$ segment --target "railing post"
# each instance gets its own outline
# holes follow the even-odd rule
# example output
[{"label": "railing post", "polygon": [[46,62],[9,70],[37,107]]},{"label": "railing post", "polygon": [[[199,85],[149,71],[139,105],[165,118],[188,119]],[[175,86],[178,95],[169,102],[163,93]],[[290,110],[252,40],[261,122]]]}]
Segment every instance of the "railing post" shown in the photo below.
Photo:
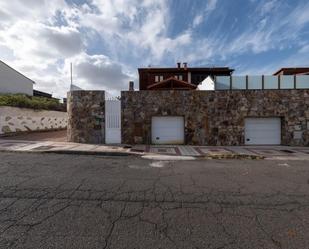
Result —
[{"label": "railing post", "polygon": [[276,76],[278,77],[278,88],[280,91],[281,87],[281,79],[280,75]]},{"label": "railing post", "polygon": [[295,86],[297,85],[296,82],[296,75],[294,75],[294,89],[298,88]]},{"label": "railing post", "polygon": [[230,90],[232,90],[233,89],[232,84],[232,76],[230,76]]},{"label": "railing post", "polygon": [[246,75],[246,90],[248,90],[249,83],[248,80],[248,75]]},{"label": "railing post", "polygon": [[214,87],[216,91],[217,89],[217,76],[214,76]]},{"label": "railing post", "polygon": [[263,74],[262,76],[262,90],[266,89],[265,88],[265,78]]}]

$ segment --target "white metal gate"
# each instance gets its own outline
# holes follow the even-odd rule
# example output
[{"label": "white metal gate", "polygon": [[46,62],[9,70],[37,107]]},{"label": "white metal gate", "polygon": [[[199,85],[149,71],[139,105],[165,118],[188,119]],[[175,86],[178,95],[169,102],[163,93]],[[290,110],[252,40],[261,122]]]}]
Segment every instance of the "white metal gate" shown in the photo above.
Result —
[{"label": "white metal gate", "polygon": [[108,144],[120,144],[121,142],[121,102],[118,98],[109,96],[106,93],[105,102],[105,143]]}]

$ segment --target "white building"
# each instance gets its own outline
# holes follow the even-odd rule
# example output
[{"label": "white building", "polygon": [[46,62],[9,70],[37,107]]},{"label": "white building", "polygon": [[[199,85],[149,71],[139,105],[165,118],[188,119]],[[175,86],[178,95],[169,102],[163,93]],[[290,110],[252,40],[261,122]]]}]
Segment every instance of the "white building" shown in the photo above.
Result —
[{"label": "white building", "polygon": [[197,88],[198,90],[202,90],[211,91],[215,90],[215,84],[213,79],[209,76],[199,84]]},{"label": "white building", "polygon": [[0,94],[18,94],[16,93],[31,95],[29,96],[33,96],[33,87],[34,81],[33,81],[14,69],[9,66],[0,60]]}]

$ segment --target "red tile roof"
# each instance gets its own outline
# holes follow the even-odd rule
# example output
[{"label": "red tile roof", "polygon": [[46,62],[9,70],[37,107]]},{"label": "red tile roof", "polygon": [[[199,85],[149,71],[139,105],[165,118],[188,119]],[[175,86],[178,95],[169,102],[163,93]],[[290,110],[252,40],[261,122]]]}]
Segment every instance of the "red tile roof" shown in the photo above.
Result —
[{"label": "red tile roof", "polygon": [[154,90],[173,89],[179,89],[192,90],[196,89],[197,86],[193,84],[189,83],[185,81],[179,80],[173,77],[171,77],[167,79],[162,81],[148,86],[147,89],[150,90]]},{"label": "red tile roof", "polygon": [[282,68],[278,70],[278,71],[274,73],[274,75],[278,75],[282,74],[287,75],[306,74],[308,74],[309,72],[309,67],[301,67],[293,68],[289,67],[291,68]]}]

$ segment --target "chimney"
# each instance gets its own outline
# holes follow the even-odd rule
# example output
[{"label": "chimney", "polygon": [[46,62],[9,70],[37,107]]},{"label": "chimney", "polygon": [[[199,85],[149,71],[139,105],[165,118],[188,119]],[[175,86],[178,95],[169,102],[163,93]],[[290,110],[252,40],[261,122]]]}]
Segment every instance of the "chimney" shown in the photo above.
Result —
[{"label": "chimney", "polygon": [[184,69],[187,70],[188,66],[188,64],[189,63],[185,62],[183,64]]},{"label": "chimney", "polygon": [[135,82],[131,81],[129,83],[129,91],[134,91],[134,83]]},{"label": "chimney", "polygon": [[181,62],[178,62],[177,65],[178,68],[181,68]]}]

